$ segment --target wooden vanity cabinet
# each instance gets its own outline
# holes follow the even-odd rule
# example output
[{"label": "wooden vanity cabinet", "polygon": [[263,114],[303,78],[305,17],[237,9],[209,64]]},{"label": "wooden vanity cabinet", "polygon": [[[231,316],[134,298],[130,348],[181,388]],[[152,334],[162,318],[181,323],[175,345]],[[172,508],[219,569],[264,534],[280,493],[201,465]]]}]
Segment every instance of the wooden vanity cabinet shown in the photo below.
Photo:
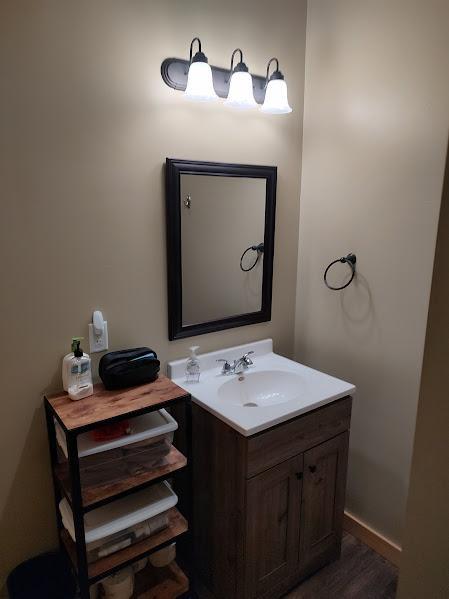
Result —
[{"label": "wooden vanity cabinet", "polygon": [[248,596],[262,596],[266,590],[277,586],[295,570],[298,560],[298,543],[300,536],[300,520],[303,456],[299,455],[278,465],[248,480],[246,486],[247,505],[246,514],[246,544],[245,549]]},{"label": "wooden vanity cabinet", "polygon": [[194,563],[202,586],[207,587],[206,595],[222,599],[277,598],[313,572],[339,556],[341,544],[351,407],[351,397],[346,397],[250,437],[245,437],[197,405],[193,406]]}]

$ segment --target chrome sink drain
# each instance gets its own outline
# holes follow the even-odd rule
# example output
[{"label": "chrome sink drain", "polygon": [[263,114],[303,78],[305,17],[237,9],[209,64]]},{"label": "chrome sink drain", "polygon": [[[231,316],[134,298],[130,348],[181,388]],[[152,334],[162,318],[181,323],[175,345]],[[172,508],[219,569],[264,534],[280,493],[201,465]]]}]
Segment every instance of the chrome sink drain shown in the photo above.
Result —
[{"label": "chrome sink drain", "polygon": [[243,404],[243,407],[258,407],[258,404],[254,402],[248,402]]}]

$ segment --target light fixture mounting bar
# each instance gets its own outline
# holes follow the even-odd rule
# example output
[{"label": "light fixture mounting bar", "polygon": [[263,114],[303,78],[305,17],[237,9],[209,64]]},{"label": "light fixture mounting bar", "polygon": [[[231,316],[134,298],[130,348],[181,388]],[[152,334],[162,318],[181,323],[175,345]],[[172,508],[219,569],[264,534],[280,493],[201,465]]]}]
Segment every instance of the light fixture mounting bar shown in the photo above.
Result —
[{"label": "light fixture mounting bar", "polygon": [[[166,58],[161,65],[161,75],[166,85],[176,90],[185,91],[187,84],[187,79],[190,62],[187,60],[176,58]],[[214,89],[217,95],[222,98],[227,98],[229,91],[230,73],[229,69],[213,66],[211,65]],[[266,77],[252,74],[254,98],[258,104],[262,104],[265,96],[265,89]]]}]

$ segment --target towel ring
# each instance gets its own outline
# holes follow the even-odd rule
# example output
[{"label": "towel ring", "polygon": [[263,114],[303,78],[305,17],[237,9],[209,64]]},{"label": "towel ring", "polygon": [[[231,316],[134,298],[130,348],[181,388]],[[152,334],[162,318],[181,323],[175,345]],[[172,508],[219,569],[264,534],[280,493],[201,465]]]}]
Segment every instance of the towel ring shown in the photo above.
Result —
[{"label": "towel ring", "polygon": [[[356,255],[351,253],[346,256],[335,260],[328,265],[324,273],[324,281],[327,287],[331,290],[341,290],[349,286],[353,280],[356,273],[356,266],[355,268],[356,260]],[[330,268],[337,263],[347,263],[350,267],[352,271],[351,277],[347,283],[339,287],[334,287],[330,285],[327,281],[327,274]]]},{"label": "towel ring", "polygon": [[[261,244],[248,247],[243,253],[240,259],[240,269],[244,272],[248,272],[252,270],[256,265],[260,259],[260,255],[264,252],[264,245],[262,242]],[[244,268],[243,265],[243,260],[248,251],[256,251],[257,253],[254,263],[248,268]]]}]

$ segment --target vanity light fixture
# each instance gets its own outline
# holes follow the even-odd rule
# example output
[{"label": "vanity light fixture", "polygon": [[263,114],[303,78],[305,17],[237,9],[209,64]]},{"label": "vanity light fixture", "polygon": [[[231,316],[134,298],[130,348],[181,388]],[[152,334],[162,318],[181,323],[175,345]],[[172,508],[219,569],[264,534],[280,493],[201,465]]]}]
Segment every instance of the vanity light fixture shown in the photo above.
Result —
[{"label": "vanity light fixture", "polygon": [[[252,76],[248,71],[248,67],[243,61],[243,54],[241,49],[238,48],[233,51],[231,59],[230,73],[229,92],[224,104],[242,110],[258,107],[254,97]],[[234,68],[234,58],[236,53],[240,53],[240,60]]]},{"label": "vanity light fixture", "polygon": [[[192,41],[190,45],[190,54],[189,67],[187,81],[187,85],[184,93],[184,97],[189,100],[204,102],[217,100],[218,98],[213,86],[213,81],[211,68],[208,63],[208,59],[202,51],[200,38],[196,37]],[[192,58],[194,42],[198,42],[198,50]]]},{"label": "vanity light fixture", "polygon": [[[190,44],[190,60],[172,57],[165,58],[161,65],[161,76],[166,85],[175,90],[183,91],[186,99],[202,102],[213,101],[219,98],[225,99],[224,105],[235,107],[239,109],[248,109],[260,105],[261,112],[275,114],[284,114],[292,112],[287,96],[287,86],[283,75],[280,71],[278,59],[274,57],[268,62],[266,76],[249,73],[248,68],[243,61],[243,54],[239,47],[232,53],[230,69],[207,64],[208,60],[202,51],[200,38],[195,37]],[[269,75],[270,67],[273,62],[277,63],[275,70]],[[235,57],[238,53],[240,61],[234,66]],[[198,43],[198,50],[194,55],[193,46]]]},{"label": "vanity light fixture", "polygon": [[[266,90],[264,102],[260,110],[265,113],[274,114],[284,114],[291,113],[292,109],[288,103],[287,86],[283,75],[279,69],[279,63],[278,58],[274,57],[269,60],[267,67],[266,80]],[[276,69],[269,78],[270,65],[274,60],[276,63]]]}]

